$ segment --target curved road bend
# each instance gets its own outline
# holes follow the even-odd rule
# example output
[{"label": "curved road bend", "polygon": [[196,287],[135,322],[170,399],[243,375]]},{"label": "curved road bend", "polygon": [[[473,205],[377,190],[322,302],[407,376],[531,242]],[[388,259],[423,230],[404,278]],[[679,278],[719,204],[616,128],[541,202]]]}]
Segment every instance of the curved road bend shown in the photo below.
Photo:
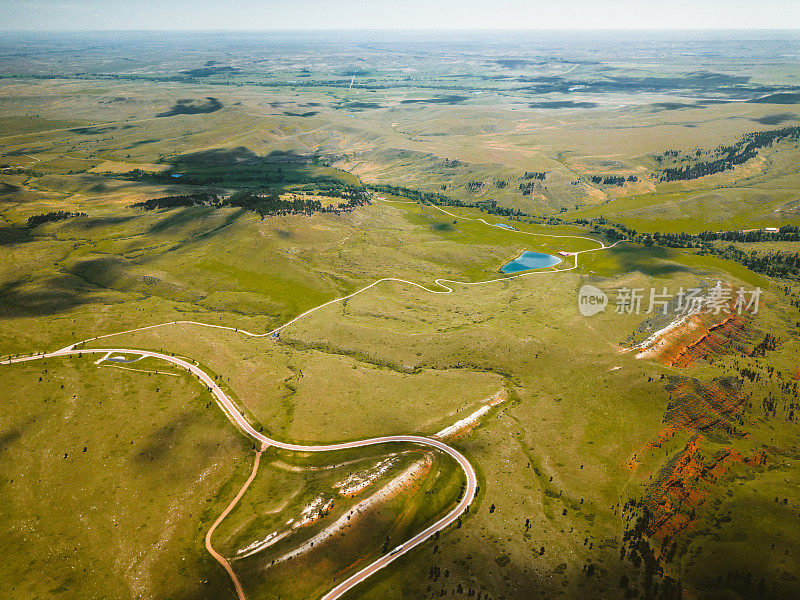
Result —
[{"label": "curved road bend", "polygon": [[219,525],[233,509],[256,477],[262,453],[267,448],[263,443],[256,455],[250,476],[234,498],[214,522],[205,537],[205,545],[207,550],[223,567],[229,575],[234,585],[239,600],[246,600],[245,594],[241,583],[232,567],[227,559],[215,550],[211,542],[211,538],[214,532]]},{"label": "curved road bend", "polygon": [[[447,284],[468,286],[489,284],[524,277],[570,271],[578,268],[578,254],[611,248],[619,242],[607,246],[601,241],[588,237],[515,231],[517,233],[557,238],[573,238],[589,240],[598,243],[599,247],[573,253],[575,264],[571,267],[549,271],[535,271],[478,282],[464,282],[439,278],[433,283],[442,289],[431,289],[415,282],[391,277],[379,279],[348,295],[334,299],[308,310],[273,330],[259,334],[231,327],[186,320],[172,321],[98,336],[74,343],[55,352],[0,361],[2,365],[70,354],[128,352],[161,359],[190,371],[207,386],[226,415],[249,436],[262,444],[262,451],[268,446],[289,450],[305,452],[319,452],[361,447],[385,443],[402,442],[421,444],[439,449],[454,458],[462,468],[467,478],[467,484],[463,496],[456,507],[441,519],[409,540],[347,579],[323,596],[322,600],[335,600],[364,580],[450,524],[456,521],[473,500],[477,487],[477,479],[474,469],[463,455],[443,442],[422,436],[386,436],[336,444],[307,446],[282,442],[267,437],[255,430],[217,384],[204,371],[194,364],[176,357],[149,351],[114,348],[74,350],[76,345],[114,336],[175,324],[190,324],[238,332],[250,337],[263,337],[273,335],[308,315],[322,308],[351,298],[383,282],[392,281],[409,285],[434,294],[450,294],[454,290]],[[244,593],[235,574],[225,559],[210,547],[211,533],[238,501],[238,495],[208,533],[206,541],[210,551],[230,574],[240,599],[244,600]],[[490,227],[498,227],[480,218],[476,219],[459,216],[433,205],[435,209],[456,218],[479,221]],[[241,496],[255,475],[258,464],[259,452],[251,477],[240,492]]]},{"label": "curved road bend", "polygon": [[[456,460],[466,475],[466,487],[458,504],[441,519],[390,552],[348,578],[323,596],[323,600],[335,600],[376,572],[457,520],[466,510],[474,498],[477,488],[477,479],[475,471],[469,462],[460,452],[438,440],[421,436],[407,435],[385,436],[335,444],[317,445],[304,445],[282,442],[268,437],[255,430],[232,401],[208,374],[196,365],[181,358],[150,351],[119,348],[77,350],[65,349],[45,354],[3,360],[0,364],[10,364],[39,359],[83,353],[134,353],[164,360],[189,371],[207,386],[226,415],[245,433],[262,444],[261,452],[268,446],[300,452],[321,452],[356,448],[380,444],[404,442],[429,446],[445,452]],[[245,598],[237,577],[225,559],[214,555],[231,576],[240,599]],[[210,536],[214,529],[233,507],[240,496],[237,496],[214,525],[207,536],[207,544],[210,545]],[[241,495],[254,477],[258,465],[256,461],[251,477],[241,491]]]}]

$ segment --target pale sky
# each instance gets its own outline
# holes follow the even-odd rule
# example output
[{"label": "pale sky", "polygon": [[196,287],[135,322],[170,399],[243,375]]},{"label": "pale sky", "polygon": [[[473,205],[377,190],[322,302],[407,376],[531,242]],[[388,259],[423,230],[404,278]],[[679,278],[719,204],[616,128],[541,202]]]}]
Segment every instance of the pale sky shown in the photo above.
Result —
[{"label": "pale sky", "polygon": [[800,0],[0,0],[0,30],[249,30],[298,29],[795,29],[800,28]]}]

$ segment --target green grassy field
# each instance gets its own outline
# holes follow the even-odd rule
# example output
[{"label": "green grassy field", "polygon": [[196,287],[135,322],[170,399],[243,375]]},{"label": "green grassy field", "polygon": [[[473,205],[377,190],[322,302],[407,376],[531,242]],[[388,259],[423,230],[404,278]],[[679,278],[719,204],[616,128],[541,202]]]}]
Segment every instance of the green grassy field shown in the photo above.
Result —
[{"label": "green grassy field", "polygon": [[[778,142],[737,168],[691,181],[663,183],[654,157],[668,150],[706,150],[800,119],[797,105],[707,101],[709,77],[732,94],[794,82],[794,71],[781,62],[756,73],[731,61],[728,74],[707,74],[696,62],[666,62],[656,86],[652,67],[633,57],[612,66],[582,62],[573,76],[562,63],[520,66],[505,56],[482,57],[456,82],[442,58],[422,58],[416,74],[396,69],[385,55],[352,91],[348,56],[308,69],[302,59],[255,54],[236,58],[240,70],[190,76],[197,57],[183,54],[170,63],[141,54],[144,69],[131,81],[122,58],[68,57],[60,68],[43,59],[41,72],[75,69],[75,77],[29,78],[26,59],[0,72],[0,357],[55,349],[96,336],[180,319],[233,327],[234,331],[177,323],[92,341],[84,346],[156,350],[190,358],[215,377],[255,427],[278,440],[319,443],[395,434],[432,435],[476,410],[501,390],[509,397],[472,431],[451,441],[478,471],[480,492],[461,521],[398,560],[347,597],[392,599],[460,596],[494,600],[542,598],[676,598],[772,598],[800,595],[800,502],[796,484],[799,291],[796,282],[774,280],[716,256],[623,241],[612,248],[567,257],[555,268],[504,279],[498,269],[525,249],[552,254],[596,249],[600,239],[573,221],[601,217],[643,232],[697,232],[800,224],[796,140]],[[0,410],[3,575],[11,598],[233,598],[232,582],[203,547],[205,533],[247,480],[255,455],[253,444],[234,428],[195,378],[155,358],[115,365],[88,355],[0,367],[5,385]],[[213,535],[214,547],[231,559],[250,599],[311,599],[443,515],[457,500],[464,476],[448,458],[412,446],[387,446],[312,456],[267,449],[253,484]],[[621,288],[711,288],[718,282],[763,289],[762,310],[686,367],[639,359],[630,347],[669,323],[670,317],[615,312],[614,297]],[[149,199],[205,192],[227,197],[239,189],[324,192],[378,182],[440,193],[468,203],[485,200],[522,212],[505,218],[470,207],[426,206],[386,194],[352,210],[268,216],[212,204],[149,211],[131,206]],[[427,466],[398,492],[374,504],[347,528],[289,560],[272,562],[308,542],[421,459]],[[443,291],[434,281],[445,278],[453,293],[433,294],[408,283],[388,281],[314,312],[270,338],[251,338],[240,331],[267,332],[304,312],[388,276]],[[586,319],[578,313],[578,290],[588,282],[612,298],[605,312]],[[372,471],[389,458],[394,462],[357,495],[342,494],[335,484]],[[737,245],[759,253],[798,250],[794,242]],[[317,498],[333,502],[317,519],[293,529]],[[281,531],[288,536],[239,560],[240,550]],[[55,211],[84,213],[34,227],[27,219]],[[578,92],[537,92],[554,77]],[[621,186],[592,182],[597,175],[638,178]],[[189,105],[208,111],[183,115]]]},{"label": "green grassy field", "polygon": [[[607,252],[582,255],[579,272],[540,274],[482,286],[454,286],[454,294],[438,296],[398,283],[385,283],[341,304],[330,305],[284,331],[279,342],[189,325],[164,327],[98,341],[93,345],[165,350],[197,359],[212,373],[222,374],[225,386],[264,432],[284,439],[329,441],[400,432],[434,433],[506,386],[514,400],[467,440],[458,443],[480,470],[482,481],[479,502],[464,529],[444,532],[437,552],[448,551],[446,561],[431,555],[431,545],[391,567],[389,575],[369,584],[367,594],[427,594],[429,560],[451,573],[453,584],[507,597],[525,597],[520,577],[535,577],[542,590],[561,590],[572,595],[606,593],[624,573],[633,582],[637,576],[629,563],[619,563],[619,499],[647,486],[642,474],[620,476],[626,461],[657,433],[669,396],[658,378],[665,369],[618,354],[618,346],[637,326],[638,318],[609,315],[589,322],[574,310],[577,289],[586,276],[608,288],[624,285],[686,285],[723,276],[755,285],[769,282],[733,263],[671,250],[621,245]],[[61,246],[66,252],[53,269],[64,263],[93,292],[82,302],[53,313],[71,328],[50,339],[40,317],[16,313],[4,326],[22,330],[44,348],[142,323],[138,315],[146,313],[153,322],[187,318],[264,330],[299,311],[388,274],[430,284],[438,275],[475,281],[496,277],[501,262],[522,248],[549,251],[592,247],[589,241],[530,237],[447,216],[428,207],[378,204],[344,215],[257,219],[245,213],[179,209],[107,224],[101,220],[99,240],[90,239],[80,219],[46,226],[28,246],[32,263]],[[280,272],[253,251],[252,239],[260,240],[263,256],[275,257],[293,247],[290,261],[327,263],[330,275],[304,277],[299,269]],[[564,557],[577,551],[603,575],[584,581]],[[227,279],[235,312],[208,303],[205,290],[224,288]],[[324,241],[350,237],[372,253],[366,256],[349,247],[323,251]],[[277,589],[278,581],[298,577],[280,567],[274,578],[248,584],[255,590]],[[408,512],[408,532],[425,516],[400,503],[383,510]],[[198,253],[192,235],[203,239],[203,256],[223,255],[223,261],[188,259]],[[521,229],[566,234],[583,232],[576,229],[515,226]],[[319,295],[297,294],[297,278],[317,288]],[[103,249],[102,269],[80,267],[97,256],[93,249]],[[579,340],[565,363],[561,339]],[[20,340],[8,338],[7,353],[24,350]],[[147,236],[141,234],[167,219],[174,223]],[[220,499],[234,495],[235,482],[221,488]],[[414,585],[396,580],[421,569]],[[211,405],[206,418],[226,424]],[[389,525],[378,515],[371,535]],[[385,273],[383,264],[400,264],[399,272]],[[94,367],[103,374],[118,372],[114,367]],[[259,301],[245,310],[247,296]],[[657,471],[663,457],[648,466]],[[316,590],[323,580],[308,580]],[[257,503],[257,491],[247,493]]]},{"label": "green grassy field", "polygon": [[248,469],[248,446],[229,423],[208,408],[210,397],[186,375],[148,374],[95,366],[91,357],[63,358],[3,367],[6,389],[3,394],[2,464],[3,547],[15,549],[3,566],[8,597],[27,598],[54,596],[65,598],[150,596],[196,598],[231,593],[230,582],[206,553],[201,543],[206,529],[224,505],[227,488],[237,483]]}]

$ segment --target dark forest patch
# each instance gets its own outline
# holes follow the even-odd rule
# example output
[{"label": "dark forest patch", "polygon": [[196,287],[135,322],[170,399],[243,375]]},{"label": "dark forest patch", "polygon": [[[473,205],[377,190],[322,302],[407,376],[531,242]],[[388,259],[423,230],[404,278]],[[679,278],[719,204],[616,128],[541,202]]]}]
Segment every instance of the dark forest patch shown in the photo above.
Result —
[{"label": "dark forest patch", "polygon": [[106,216],[102,217],[90,218],[78,220],[74,225],[81,228],[81,229],[88,230],[94,229],[100,227],[112,226],[126,223],[136,218],[133,216]]},{"label": "dark forest patch", "polygon": [[[661,164],[671,165],[662,170],[661,181],[690,180],[726,171],[744,163],[757,156],[760,149],[772,146],[775,142],[786,141],[797,141],[800,137],[800,127],[787,126],[779,129],[748,133],[732,144],[718,147],[712,151],[695,150],[691,156],[687,156],[676,150],[669,150],[662,155],[657,155],[655,160]],[[694,158],[696,162],[686,164],[686,159]],[[696,160],[702,157],[706,160]]]},{"label": "dark forest patch", "polygon": [[131,205],[132,208],[140,208],[145,210],[166,209],[191,206],[198,206],[210,204],[219,204],[219,199],[216,195],[208,193],[196,193],[190,194],[155,198],[140,202]]},{"label": "dark forest patch", "polygon": [[98,101],[101,104],[108,104],[119,103],[134,102],[135,100],[134,98],[121,96],[116,96],[114,97],[104,98]]},{"label": "dark forest patch", "polygon": [[30,229],[46,223],[54,222],[71,219],[79,217],[86,217],[88,214],[81,212],[57,211],[31,216],[27,220],[27,227]]}]

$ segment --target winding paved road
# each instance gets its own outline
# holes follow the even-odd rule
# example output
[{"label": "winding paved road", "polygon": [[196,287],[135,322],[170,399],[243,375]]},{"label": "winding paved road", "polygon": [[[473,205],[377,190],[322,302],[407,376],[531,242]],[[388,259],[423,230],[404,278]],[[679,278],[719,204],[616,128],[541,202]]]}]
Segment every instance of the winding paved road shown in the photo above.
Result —
[{"label": "winding paved road", "polygon": [[[261,443],[261,451],[270,446],[287,450],[303,452],[322,452],[349,449],[388,443],[411,443],[433,447],[446,453],[456,460],[466,475],[466,486],[458,504],[441,519],[409,540],[348,578],[323,596],[323,600],[333,600],[340,597],[356,585],[455,521],[464,513],[476,494],[477,486],[476,473],[467,459],[459,452],[441,441],[427,437],[410,435],[385,436],[335,444],[315,445],[303,445],[283,442],[265,436],[253,428],[235,404],[208,374],[195,364],[181,358],[151,351],[120,348],[78,350],[64,349],[49,353],[26,357],[21,357],[4,360],[0,364],[10,364],[62,356],[93,353],[134,353],[167,361],[192,373],[209,389],[224,412],[246,434]],[[240,600],[244,600],[244,593],[236,575],[225,558],[215,552],[210,544],[210,534],[234,506],[254,477],[258,465],[257,461],[252,474],[239,494],[215,523],[206,538],[207,548],[230,574]]]},{"label": "winding paved road", "polygon": [[[238,494],[216,521],[206,536],[206,545],[209,551],[222,565],[230,575],[240,600],[245,600],[244,591],[235,573],[226,559],[211,547],[211,536],[215,528],[233,508],[256,474],[261,453],[269,446],[287,450],[305,452],[322,452],[356,448],[388,443],[410,443],[433,447],[446,453],[456,461],[465,473],[466,485],[458,504],[441,519],[366,567],[347,578],[323,596],[321,600],[335,600],[367,578],[457,520],[465,512],[476,495],[477,479],[473,467],[461,453],[439,440],[421,436],[408,435],[386,436],[336,444],[318,445],[304,445],[282,442],[265,436],[253,428],[236,405],[204,370],[195,364],[181,358],[157,352],[122,348],[88,349],[74,349],[79,345],[105,338],[175,324],[190,324],[238,332],[253,338],[273,335],[308,315],[329,305],[349,299],[382,283],[391,281],[406,284],[434,294],[450,294],[454,289],[447,284],[467,286],[482,285],[524,277],[570,271],[578,268],[578,254],[603,250],[611,247],[596,239],[577,236],[534,233],[501,228],[512,233],[559,238],[577,238],[599,243],[600,247],[573,253],[575,264],[568,268],[545,271],[535,271],[478,282],[464,282],[437,278],[434,283],[442,289],[431,289],[415,282],[391,277],[379,279],[348,295],[334,299],[308,310],[273,330],[258,334],[231,327],[184,320],[157,324],[89,338],[53,352],[0,360],[0,364],[10,364],[54,357],[87,353],[133,353],[166,361],[191,372],[209,389],[227,417],[246,434],[261,443],[261,449],[257,454],[252,474]],[[437,206],[432,207],[455,218],[482,222],[491,227],[499,227],[483,220],[458,216]]]}]

